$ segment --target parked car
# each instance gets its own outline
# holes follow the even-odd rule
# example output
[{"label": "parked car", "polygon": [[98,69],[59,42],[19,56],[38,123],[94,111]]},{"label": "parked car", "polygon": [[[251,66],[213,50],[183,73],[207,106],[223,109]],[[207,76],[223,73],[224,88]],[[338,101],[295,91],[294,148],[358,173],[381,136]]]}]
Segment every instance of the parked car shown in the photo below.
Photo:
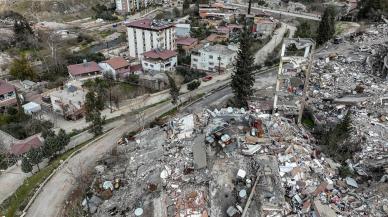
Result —
[{"label": "parked car", "polygon": [[203,76],[202,81],[206,82],[212,80],[212,76],[209,75],[204,77]]}]

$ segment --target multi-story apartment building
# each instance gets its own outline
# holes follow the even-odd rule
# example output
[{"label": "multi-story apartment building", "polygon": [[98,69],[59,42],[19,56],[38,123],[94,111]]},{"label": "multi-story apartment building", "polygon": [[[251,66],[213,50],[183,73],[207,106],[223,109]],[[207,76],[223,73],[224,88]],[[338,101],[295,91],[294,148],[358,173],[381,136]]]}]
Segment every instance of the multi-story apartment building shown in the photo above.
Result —
[{"label": "multi-story apartment building", "polygon": [[139,10],[148,6],[149,2],[150,3],[152,2],[148,0],[115,0],[116,6],[116,11],[119,13],[124,14],[134,12]]},{"label": "multi-story apartment building", "polygon": [[175,28],[174,24],[166,21],[162,21],[149,19],[141,19],[126,24],[127,28],[128,35],[129,51],[131,57],[141,58],[141,54],[155,49],[164,50],[176,50],[175,33]]},{"label": "multi-story apartment building", "polygon": [[191,68],[205,71],[216,72],[223,72],[231,67],[237,53],[237,48],[231,45],[227,46],[218,44],[213,46],[207,45],[199,49],[194,49],[191,54]]}]

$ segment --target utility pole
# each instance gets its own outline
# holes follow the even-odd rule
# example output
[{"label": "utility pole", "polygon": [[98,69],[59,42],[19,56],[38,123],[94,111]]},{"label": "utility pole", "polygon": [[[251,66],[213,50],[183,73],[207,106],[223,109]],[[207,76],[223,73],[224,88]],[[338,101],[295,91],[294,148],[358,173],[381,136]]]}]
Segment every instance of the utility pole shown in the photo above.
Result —
[{"label": "utility pole", "polygon": [[248,7],[248,16],[251,12],[251,8],[252,0],[249,0]]},{"label": "utility pole", "polygon": [[219,55],[217,59],[218,59],[218,70],[220,76],[221,73],[221,58]]}]

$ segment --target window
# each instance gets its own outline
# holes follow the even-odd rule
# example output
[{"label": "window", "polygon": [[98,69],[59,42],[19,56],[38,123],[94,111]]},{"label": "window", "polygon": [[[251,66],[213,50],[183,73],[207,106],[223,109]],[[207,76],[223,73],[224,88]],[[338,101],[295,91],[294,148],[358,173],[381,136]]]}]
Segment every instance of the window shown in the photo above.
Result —
[{"label": "window", "polygon": [[194,59],[193,57],[193,61],[196,62],[199,60],[195,58]]},{"label": "window", "polygon": [[167,63],[166,62],[165,67],[167,67],[171,65],[171,62]]},{"label": "window", "polygon": [[192,64],[193,69],[194,68],[197,68],[197,64]]},{"label": "window", "polygon": [[150,64],[150,67],[153,68],[155,66],[152,64]]},{"label": "window", "polygon": [[213,59],[213,56],[211,55],[209,55],[209,59]]},{"label": "window", "polygon": [[209,65],[213,66],[215,64],[213,62],[209,62]]},{"label": "window", "polygon": [[144,65],[147,66],[148,66],[148,63],[144,62]]}]

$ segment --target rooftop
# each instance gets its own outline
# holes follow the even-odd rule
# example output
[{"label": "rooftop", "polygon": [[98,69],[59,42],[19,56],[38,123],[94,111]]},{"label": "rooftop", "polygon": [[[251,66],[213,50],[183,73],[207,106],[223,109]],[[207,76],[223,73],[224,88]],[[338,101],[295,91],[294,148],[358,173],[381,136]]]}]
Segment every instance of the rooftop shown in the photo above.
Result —
[{"label": "rooftop", "polygon": [[10,92],[15,90],[15,87],[7,82],[8,81],[3,80],[0,80],[0,95],[2,95]]},{"label": "rooftop", "polygon": [[84,63],[71,65],[67,66],[68,70],[69,73],[74,76],[78,75],[85,74],[98,71],[101,71],[101,69],[97,63],[93,61],[92,62],[88,62]]},{"label": "rooftop", "polygon": [[154,31],[158,31],[169,28],[174,27],[174,24],[168,21],[161,20],[143,19],[139,19],[141,20],[136,20],[132,22],[126,24],[127,27],[137,28],[149,30]]},{"label": "rooftop", "polygon": [[114,57],[106,61],[105,62],[110,65],[113,69],[117,69],[129,66],[129,63],[122,57]]},{"label": "rooftop", "polygon": [[198,39],[189,37],[185,38],[182,38],[176,39],[176,44],[178,45],[182,45],[189,46],[193,44],[198,42]]},{"label": "rooftop", "polygon": [[23,140],[19,141],[11,146],[11,150],[10,152],[15,155],[21,155],[31,150],[32,149],[37,148],[43,145],[42,141],[41,140],[38,135],[33,135]]},{"label": "rooftop", "polygon": [[221,54],[226,55],[230,55],[235,53],[237,51],[235,51],[231,49],[227,46],[218,44],[214,45],[211,45],[205,46],[200,49],[198,49],[202,52],[209,52]]},{"label": "rooftop", "polygon": [[147,58],[154,59],[160,59],[164,60],[168,59],[177,55],[177,52],[172,50],[162,50],[164,51],[158,50],[153,50],[143,53],[143,56]]}]

